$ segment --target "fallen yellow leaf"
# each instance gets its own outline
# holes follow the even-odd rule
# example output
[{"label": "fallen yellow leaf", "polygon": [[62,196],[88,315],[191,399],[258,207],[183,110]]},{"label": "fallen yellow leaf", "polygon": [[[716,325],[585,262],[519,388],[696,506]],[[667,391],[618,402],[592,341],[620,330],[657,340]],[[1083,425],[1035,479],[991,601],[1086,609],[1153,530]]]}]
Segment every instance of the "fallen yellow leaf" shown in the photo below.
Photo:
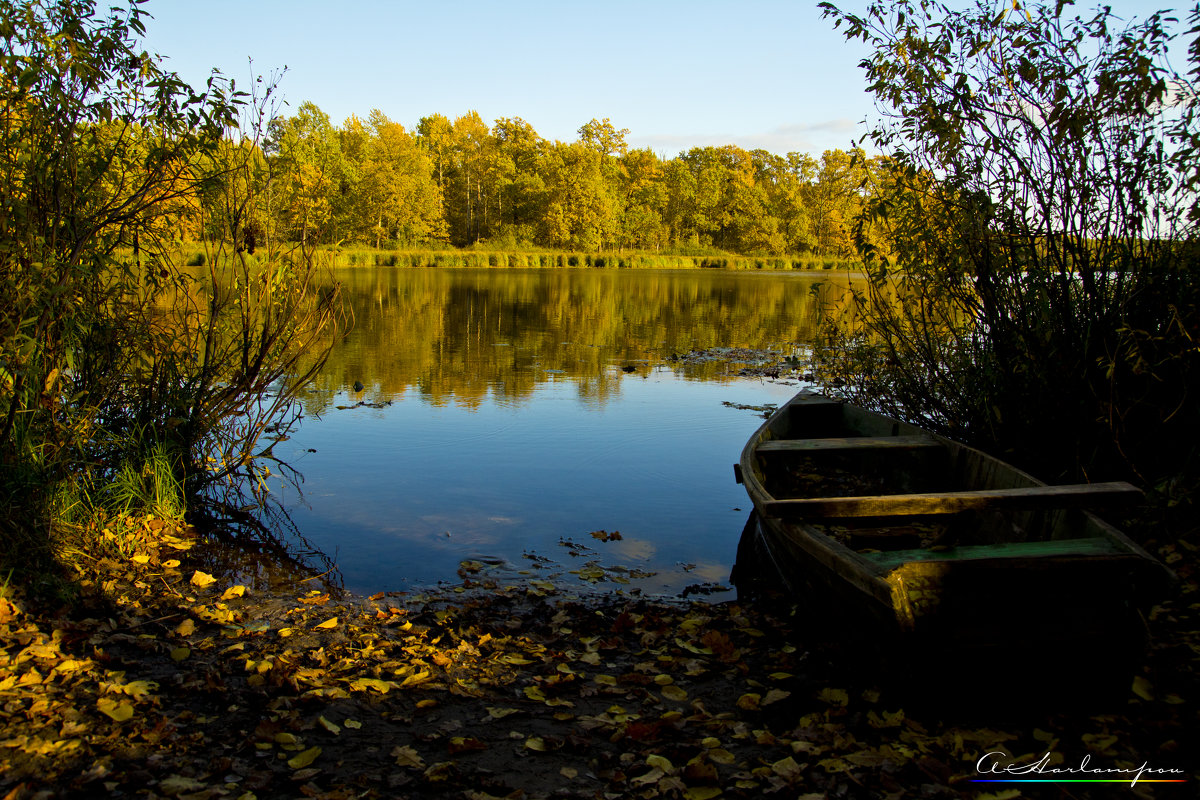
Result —
[{"label": "fallen yellow leaf", "polygon": [[661,692],[662,696],[670,700],[678,702],[683,702],[687,700],[688,696],[687,692],[683,689],[674,685],[667,685],[662,687]]},{"label": "fallen yellow leaf", "polygon": [[194,779],[176,775],[172,775],[162,780],[157,787],[159,791],[168,796],[174,797],[184,793],[195,792],[205,789],[207,785]]},{"label": "fallen yellow leaf", "polygon": [[400,684],[401,687],[407,687],[423,683],[431,679],[432,675],[430,671],[421,671],[406,677]]},{"label": "fallen yellow leaf", "polygon": [[314,746],[303,751],[287,761],[288,766],[293,769],[299,769],[310,766],[316,758],[321,754],[322,750],[319,746]]},{"label": "fallen yellow leaf", "polygon": [[755,693],[748,693],[742,695],[736,702],[737,706],[744,710],[754,710],[760,707],[762,696]]},{"label": "fallen yellow leaf", "polygon": [[674,767],[671,761],[665,757],[657,754],[652,754],[646,757],[646,762],[649,766],[661,769],[665,774],[673,771]]},{"label": "fallen yellow leaf", "polygon": [[111,718],[115,721],[122,722],[129,720],[133,716],[134,710],[132,705],[124,700],[119,702],[107,697],[102,697],[97,700],[97,706],[98,710]]},{"label": "fallen yellow leaf", "polygon": [[771,770],[778,776],[789,782],[793,782],[802,776],[802,769],[796,761],[790,756],[771,764]]},{"label": "fallen yellow leaf", "polygon": [[514,714],[519,713],[519,709],[513,708],[487,707],[488,715],[490,719],[500,719]]},{"label": "fallen yellow leaf", "polygon": [[333,617],[320,623],[315,626],[316,628],[325,629],[332,629],[338,625],[338,617]]},{"label": "fallen yellow leaf", "polygon": [[392,689],[397,688],[397,685],[391,681],[387,681],[371,678],[359,678],[350,683],[350,689],[358,691],[365,691],[368,689],[373,689],[383,694],[385,694]]},{"label": "fallen yellow leaf", "polygon": [[707,752],[708,758],[715,763],[727,766],[735,763],[737,758],[728,750],[721,748],[715,748]]},{"label": "fallen yellow leaf", "polygon": [[648,772],[640,776],[630,779],[630,783],[638,785],[646,785],[656,783],[661,779],[665,777],[665,773],[660,768],[653,768]]},{"label": "fallen yellow leaf", "polygon": [[207,573],[197,570],[190,579],[190,583],[195,586],[202,588],[214,583],[216,580],[213,576]]}]

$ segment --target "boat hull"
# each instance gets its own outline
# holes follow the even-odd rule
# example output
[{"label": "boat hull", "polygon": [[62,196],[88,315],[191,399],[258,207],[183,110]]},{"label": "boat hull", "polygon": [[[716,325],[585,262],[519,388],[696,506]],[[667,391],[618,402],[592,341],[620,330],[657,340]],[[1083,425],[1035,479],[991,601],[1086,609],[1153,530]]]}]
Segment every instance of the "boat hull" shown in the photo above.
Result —
[{"label": "boat hull", "polygon": [[747,531],[790,592],[816,614],[836,617],[845,631],[936,655],[940,663],[964,670],[987,664],[1005,674],[1028,665],[1106,663],[1115,671],[1128,673],[1137,663],[1146,637],[1140,612],[1168,593],[1172,578],[1164,567],[1119,531],[1086,509],[1091,504],[1137,498],[1138,492],[1124,483],[1053,488],[996,458],[905,423],[803,391],[769,417],[744,448],[737,472],[756,509]]}]

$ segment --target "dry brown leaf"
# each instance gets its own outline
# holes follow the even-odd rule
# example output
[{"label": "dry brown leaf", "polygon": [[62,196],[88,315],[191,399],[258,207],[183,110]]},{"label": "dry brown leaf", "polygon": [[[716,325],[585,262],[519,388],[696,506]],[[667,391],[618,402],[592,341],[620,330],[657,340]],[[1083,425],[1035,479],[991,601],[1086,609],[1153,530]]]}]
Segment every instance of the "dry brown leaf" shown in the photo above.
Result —
[{"label": "dry brown leaf", "polygon": [[416,750],[409,746],[398,746],[393,748],[390,754],[395,760],[396,765],[402,767],[418,769],[424,769],[425,763]]}]

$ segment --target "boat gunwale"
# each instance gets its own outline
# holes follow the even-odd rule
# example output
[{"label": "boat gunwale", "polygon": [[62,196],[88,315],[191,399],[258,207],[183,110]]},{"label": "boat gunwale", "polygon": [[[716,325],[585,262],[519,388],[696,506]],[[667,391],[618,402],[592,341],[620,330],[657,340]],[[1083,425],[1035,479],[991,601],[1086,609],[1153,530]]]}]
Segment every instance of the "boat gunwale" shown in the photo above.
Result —
[{"label": "boat gunwale", "polygon": [[[783,416],[792,413],[791,409],[806,402],[835,404],[865,417],[888,423],[899,424],[896,420],[879,413],[853,406],[840,399],[827,397],[808,390],[801,390],[772,413],[750,438],[742,451],[739,464],[742,481],[763,524],[778,528],[814,559],[836,574],[843,573],[837,567],[838,562],[854,568],[861,578],[881,584],[876,588],[880,601],[887,583],[886,576],[909,563],[934,564],[938,563],[961,564],[969,559],[934,556],[887,564],[868,558],[802,519],[790,519],[766,514],[767,504],[781,500],[770,493],[758,478],[758,447],[765,442],[788,439],[775,436],[774,428]],[[1066,558],[1134,556],[1158,564],[1157,560],[1113,526],[1085,509],[1078,509],[1098,536],[1077,538],[1104,538],[1115,548],[1111,554],[1088,556],[1055,554],[1017,556],[998,554],[994,559],[974,558],[968,560],[978,563],[993,560],[1014,563],[1030,558],[1043,563]],[[1050,486],[1017,467],[977,449],[932,432],[909,425],[937,442],[956,460],[967,457],[998,466],[1030,488]]]}]

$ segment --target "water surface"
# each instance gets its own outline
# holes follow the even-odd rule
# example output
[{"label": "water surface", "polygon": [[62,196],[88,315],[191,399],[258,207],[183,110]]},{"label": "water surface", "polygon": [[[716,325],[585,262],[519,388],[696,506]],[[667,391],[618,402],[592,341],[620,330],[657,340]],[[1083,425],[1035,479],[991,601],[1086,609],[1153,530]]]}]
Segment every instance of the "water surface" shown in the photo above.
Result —
[{"label": "water surface", "polygon": [[301,535],[335,561],[346,588],[362,592],[410,589],[490,575],[508,579],[551,579],[596,588],[678,595],[689,588],[725,586],[750,505],[731,468],[747,438],[763,420],[758,412],[732,407],[778,404],[798,390],[797,381],[741,377],[727,363],[679,358],[693,350],[717,347],[764,349],[802,357],[817,316],[818,276],[704,272],[386,270],[341,270],[337,275],[354,309],[355,325],[304,399],[306,420],[292,438],[275,449],[304,475],[303,499],[285,486],[278,489]]}]

